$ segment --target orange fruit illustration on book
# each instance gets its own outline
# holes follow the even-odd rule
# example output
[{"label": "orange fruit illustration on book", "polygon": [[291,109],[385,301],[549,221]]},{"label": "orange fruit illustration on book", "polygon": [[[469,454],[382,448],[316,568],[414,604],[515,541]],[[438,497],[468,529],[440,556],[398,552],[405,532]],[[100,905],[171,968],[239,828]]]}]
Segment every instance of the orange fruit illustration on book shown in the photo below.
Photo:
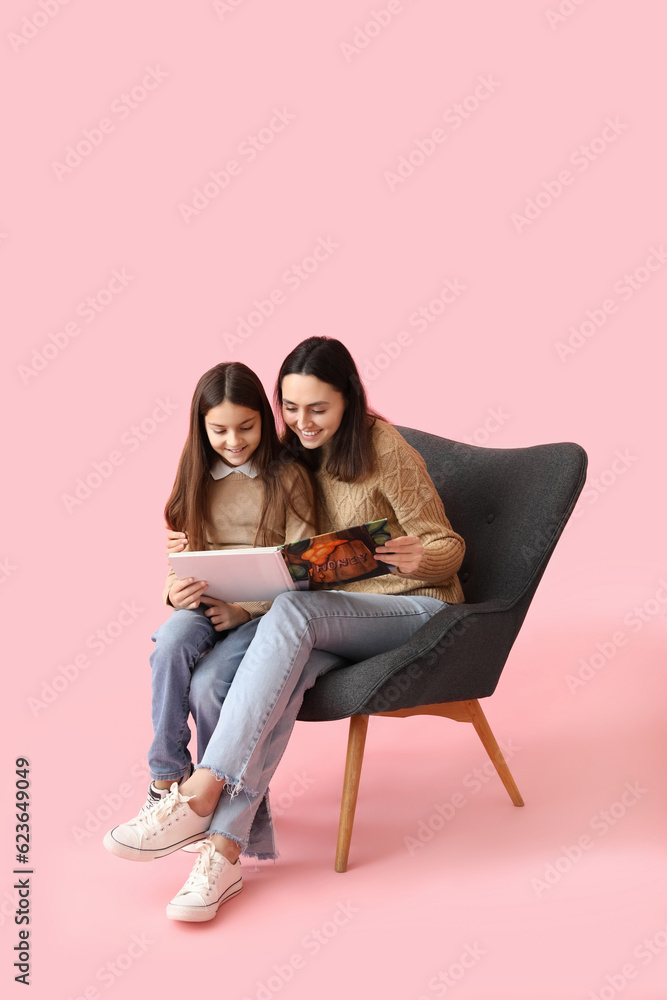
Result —
[{"label": "orange fruit illustration on book", "polygon": [[319,541],[314,543],[310,548],[301,553],[301,558],[309,561],[317,565],[323,564],[337,547],[347,542],[346,538],[337,540]]}]

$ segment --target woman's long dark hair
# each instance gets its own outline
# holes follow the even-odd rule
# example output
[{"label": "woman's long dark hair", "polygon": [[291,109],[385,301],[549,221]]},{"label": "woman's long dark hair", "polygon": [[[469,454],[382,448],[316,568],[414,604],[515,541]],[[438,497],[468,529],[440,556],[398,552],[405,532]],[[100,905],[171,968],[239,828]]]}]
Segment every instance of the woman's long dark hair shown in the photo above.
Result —
[{"label": "woman's long dark hair", "polygon": [[167,525],[173,530],[187,532],[189,549],[193,551],[207,549],[210,530],[209,498],[212,479],[210,469],[218,456],[209,441],[205,426],[205,415],[214,407],[225,401],[256,411],[261,418],[261,439],[251,459],[264,486],[263,506],[254,545],[280,544],[283,540],[282,533],[273,526],[285,524],[285,509],[289,509],[302,520],[313,521],[309,516],[312,497],[308,497],[307,476],[303,473],[297,481],[305,485],[303,490],[296,488],[290,496],[285,489],[282,471],[286,462],[276,430],[273,412],[261,382],[255,373],[240,362],[219,363],[203,375],[198,382],[191,403],[189,433],[182,452],[173,488],[164,512]]},{"label": "woman's long dark hair", "polygon": [[[276,407],[282,418],[282,381],[289,374],[310,375],[330,385],[343,395],[346,405],[340,426],[332,438],[326,468],[328,473],[341,481],[348,482],[364,480],[373,470],[373,453],[371,445],[371,428],[380,415],[369,408],[364,387],[355,363],[348,349],[338,340],[323,336],[313,336],[303,341],[285,358],[279,373],[275,390]],[[283,437],[284,445],[308,467],[317,468],[321,461],[320,449],[305,450],[295,432],[285,427]]]}]

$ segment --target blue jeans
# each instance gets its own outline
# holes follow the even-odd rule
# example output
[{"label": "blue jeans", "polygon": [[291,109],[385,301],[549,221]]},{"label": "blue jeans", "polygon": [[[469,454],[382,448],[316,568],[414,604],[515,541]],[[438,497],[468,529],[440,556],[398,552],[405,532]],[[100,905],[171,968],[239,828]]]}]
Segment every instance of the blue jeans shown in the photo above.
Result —
[{"label": "blue jeans", "polygon": [[[348,593],[344,591],[288,592],[275,599],[270,611],[260,619],[255,634],[222,705],[218,721],[198,766],[207,768],[226,784],[212,819],[209,833],[219,833],[238,844],[246,854],[276,857],[270,810],[258,811],[264,802],[269,782],[285,750],[306,690],[314,684],[318,675],[339,664],[342,657],[356,662],[398,647],[446,604],[430,597]],[[199,684],[195,685],[196,670],[191,693],[193,701],[200,697]],[[215,666],[205,657],[203,667],[206,673]],[[328,651],[328,656],[316,655],[316,650]]]},{"label": "blue jeans", "polygon": [[255,633],[259,620],[253,620],[227,632],[217,632],[205,612],[204,606],[193,610],[174,610],[169,619],[151,636],[156,646],[150,657],[152,676],[152,717],[154,736],[148,755],[151,778],[159,780],[177,780],[189,773],[191,758],[188,748],[191,734],[188,724],[191,677],[203,655],[215,656],[216,689],[219,697],[218,712],[213,719],[210,712],[202,712],[201,719],[193,712],[197,726],[199,757],[201,757],[218,718],[220,705],[228,690],[238,667]]},{"label": "blue jeans", "polygon": [[[230,664],[224,644],[216,644],[209,653],[196,664],[192,677],[190,691],[190,707],[197,726],[199,760],[201,760],[212,735],[219,723],[222,706],[230,689],[229,677]],[[241,790],[228,804],[226,819],[235,828],[240,826],[249,828],[247,840],[244,846],[244,854],[262,859],[272,859],[277,857],[273,825],[271,815],[268,783],[264,795],[254,797]],[[308,675],[312,679],[303,690],[312,684],[318,675],[336,666],[345,665],[348,661],[338,655],[314,648],[308,660]],[[252,625],[235,643],[232,667],[236,670],[259,624],[259,619],[247,624]]]}]

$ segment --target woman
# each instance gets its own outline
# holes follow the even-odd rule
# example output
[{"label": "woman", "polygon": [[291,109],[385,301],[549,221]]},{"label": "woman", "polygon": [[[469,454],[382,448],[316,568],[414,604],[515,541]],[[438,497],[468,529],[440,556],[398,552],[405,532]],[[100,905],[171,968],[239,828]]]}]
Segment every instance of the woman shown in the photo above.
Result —
[{"label": "woman", "polygon": [[[327,337],[312,337],[298,345],[282,364],[275,394],[286,426],[286,442],[313,469],[318,488],[318,520],[320,531],[333,531],[387,516],[392,539],[376,552],[397,567],[397,574],[346,583],[325,591],[287,593],[279,596],[261,620],[236,674],[202,758],[194,774],[140,819],[112,832],[137,859],[163,856],[201,832],[200,853],[190,878],[166,908],[169,918],[191,921],[211,920],[221,903],[241,890],[239,854],[247,848],[254,820],[286,745],[306,689],[341,656],[356,662],[399,646],[447,604],[464,601],[457,575],[464,553],[464,540],[452,530],[424,462],[395,429],[369,410],[356,365],[343,344]],[[204,703],[214,667],[214,650],[193,674],[192,705]],[[270,813],[264,809],[260,821],[270,829]],[[315,652],[325,650],[335,655],[323,661]]]}]

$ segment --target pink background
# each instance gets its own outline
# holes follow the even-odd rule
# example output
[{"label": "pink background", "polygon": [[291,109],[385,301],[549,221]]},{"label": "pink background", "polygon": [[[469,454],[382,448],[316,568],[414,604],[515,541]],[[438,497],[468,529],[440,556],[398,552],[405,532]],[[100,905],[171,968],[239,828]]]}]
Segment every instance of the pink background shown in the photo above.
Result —
[{"label": "pink background", "polygon": [[[664,545],[664,356],[659,325],[665,289],[664,15],[655,2],[478,3],[237,0],[227,3],[5,1],[3,8],[4,175],[0,246],[8,333],[2,387],[6,483],[0,556],[10,728],[3,727],[0,881],[3,981],[13,979],[14,758],[31,760],[33,998],[211,995],[229,998],[379,996],[387,1000],[438,997],[543,1000],[567,997],[663,999],[667,972],[667,908],[665,904],[664,653],[667,568]],[[277,864],[246,865],[246,890],[210,924],[197,927],[167,922],[163,909],[192,866],[184,854],[148,866],[126,865],[102,850],[104,830],[135,813],[145,796],[145,755],[149,740],[149,634],[163,621],[163,510],[186,432],[188,404],[198,376],[221,359],[241,359],[257,371],[269,389],[286,351],[312,333],[342,338],[364,371],[373,405],[394,422],[497,448],[573,439],[589,452],[589,483],[547,571],[488,712],[527,805],[514,810],[497,777],[475,785],[484,752],[469,729],[438,719],[371,722],[349,872],[334,874],[333,859],[347,724],[299,725],[272,786],[281,856]],[[234,158],[240,168],[196,215],[181,209]],[[274,310],[238,345],[228,337],[273,290]],[[437,298],[447,279],[460,292],[419,327],[409,317]],[[79,504],[64,501],[97,464],[107,475]],[[436,811],[458,791],[466,802],[449,821]],[[35,704],[77,657],[50,704]],[[259,133],[265,143],[251,161],[243,140]],[[121,630],[112,624],[132,601],[136,617]],[[94,647],[94,633],[111,625],[112,644]],[[409,850],[420,829],[429,840]]]}]

